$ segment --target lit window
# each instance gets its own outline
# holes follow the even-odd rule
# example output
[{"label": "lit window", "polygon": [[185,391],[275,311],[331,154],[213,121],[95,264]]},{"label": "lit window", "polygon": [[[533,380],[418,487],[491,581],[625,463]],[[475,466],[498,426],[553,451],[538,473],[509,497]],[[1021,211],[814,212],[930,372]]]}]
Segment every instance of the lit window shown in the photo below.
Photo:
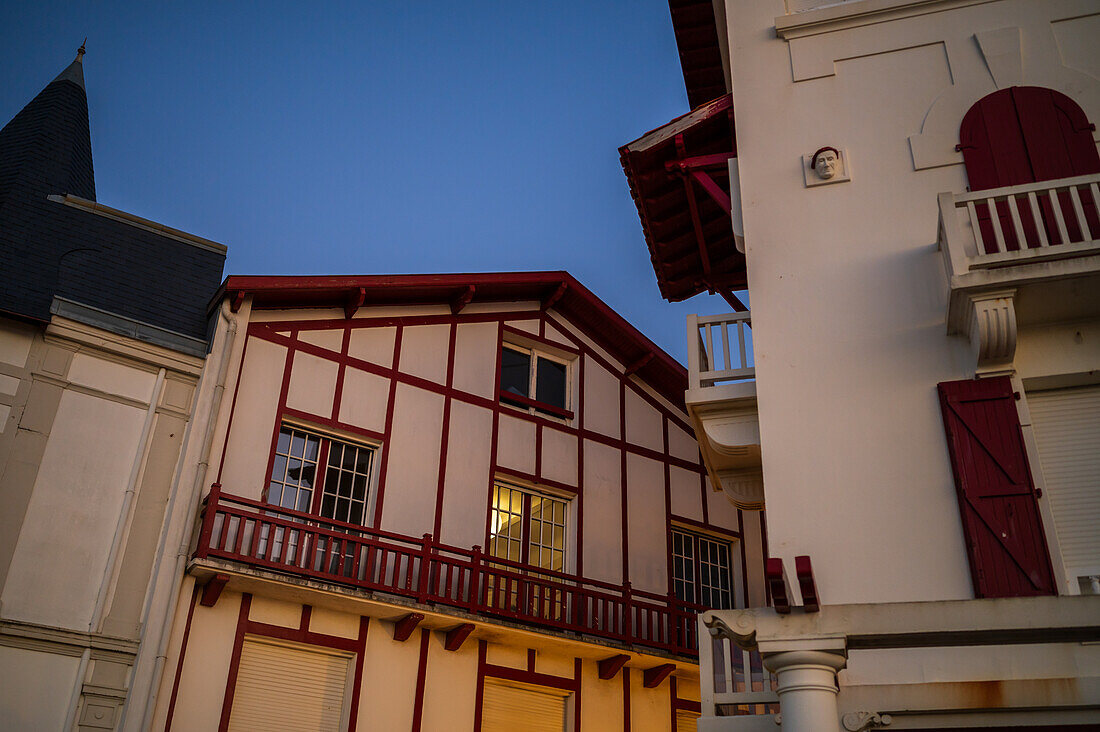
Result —
[{"label": "lit window", "polygon": [[672,550],[674,589],[677,599],[715,609],[728,609],[733,607],[733,593],[731,563],[731,548],[729,543],[680,530],[672,530]]},{"label": "lit window", "polygon": [[489,553],[496,557],[544,569],[561,572],[565,571],[566,518],[567,504],[565,500],[498,482],[494,486],[490,525],[491,531]]},{"label": "lit window", "polygon": [[572,418],[568,403],[569,392],[568,383],[568,362],[562,359],[534,349],[506,344],[502,348],[500,382],[500,399],[508,404],[563,418]]},{"label": "lit window", "polygon": [[283,425],[280,431],[267,492],[268,503],[346,523],[363,524],[366,512],[374,453],[374,448],[352,444],[305,431],[295,426]]}]

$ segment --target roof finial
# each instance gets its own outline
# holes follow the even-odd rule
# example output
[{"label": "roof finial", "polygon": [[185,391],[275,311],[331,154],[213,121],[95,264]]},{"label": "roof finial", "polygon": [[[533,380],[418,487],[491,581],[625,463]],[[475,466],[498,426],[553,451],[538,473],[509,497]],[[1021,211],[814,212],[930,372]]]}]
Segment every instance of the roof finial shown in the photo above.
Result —
[{"label": "roof finial", "polygon": [[76,60],[78,62],[82,62],[82,59],[86,52],[85,45],[87,40],[86,36],[78,50]]}]

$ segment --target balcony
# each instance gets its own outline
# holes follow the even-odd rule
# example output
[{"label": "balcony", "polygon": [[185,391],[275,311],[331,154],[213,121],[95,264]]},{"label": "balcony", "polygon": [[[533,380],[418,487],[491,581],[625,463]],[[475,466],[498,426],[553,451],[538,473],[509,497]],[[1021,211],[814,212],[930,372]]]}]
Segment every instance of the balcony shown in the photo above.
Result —
[{"label": "balcony", "polygon": [[424,606],[452,608],[462,613],[597,638],[625,646],[647,648],[679,656],[697,657],[697,614],[704,609],[671,596],[632,590],[629,584],[615,585],[568,574],[540,569],[536,573],[528,566],[484,554],[480,547],[464,549],[435,542],[430,534],[417,538],[325,519],[225,493],[216,485],[206,500],[195,559],[218,559],[349,589],[354,596],[394,596]]},{"label": "balcony", "polygon": [[760,464],[760,442],[756,400],[755,373],[751,337],[751,316],[749,312],[711,316],[687,316],[689,377],[685,401],[712,485],[717,490],[723,490],[733,503],[744,510],[760,510],[763,506],[763,487]]},{"label": "balcony", "polygon": [[977,352],[977,374],[1010,373],[1018,327],[1100,317],[1100,216],[1096,205],[1100,202],[1100,174],[1082,176],[959,194],[942,192],[938,197],[939,213],[938,247],[942,253],[950,289],[947,317],[948,333],[969,336]]}]

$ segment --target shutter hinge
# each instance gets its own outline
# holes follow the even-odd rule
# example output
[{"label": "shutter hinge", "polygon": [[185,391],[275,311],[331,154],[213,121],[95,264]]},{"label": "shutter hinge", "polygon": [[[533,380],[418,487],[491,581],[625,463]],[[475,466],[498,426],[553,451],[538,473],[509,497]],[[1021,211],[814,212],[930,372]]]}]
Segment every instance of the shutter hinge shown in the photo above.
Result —
[{"label": "shutter hinge", "polygon": [[1036,488],[1035,487],[1034,492],[1037,498],[1042,498],[1043,494],[1043,492],[1041,488]]},{"label": "shutter hinge", "polygon": [[1013,391],[1013,396],[1016,401],[1020,401],[1021,399],[1021,393],[1018,391]]}]

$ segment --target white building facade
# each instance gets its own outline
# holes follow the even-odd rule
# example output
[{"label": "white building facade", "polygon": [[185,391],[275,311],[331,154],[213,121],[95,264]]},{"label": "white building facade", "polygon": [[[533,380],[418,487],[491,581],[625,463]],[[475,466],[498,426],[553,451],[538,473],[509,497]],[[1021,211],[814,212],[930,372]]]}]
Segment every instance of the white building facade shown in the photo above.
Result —
[{"label": "white building facade", "polygon": [[[658,197],[646,175],[688,173],[700,255],[697,290],[720,291],[719,275],[747,289],[753,311],[689,324],[692,379],[688,400],[712,478],[747,504],[760,500],[766,508],[771,608],[707,613],[702,620],[722,642],[704,662],[703,729],[769,729],[770,719],[726,716],[750,703],[778,699],[783,730],[1085,727],[1100,722],[1097,573],[1100,563],[1100,238],[1096,120],[1100,117],[1100,5],[1094,2],[996,2],[873,0],[841,2],[670,2],[688,91],[696,111],[624,148],[624,160],[664,291],[669,277],[660,267],[669,235],[655,221]],[[759,650],[776,676],[775,692],[747,695],[725,683],[722,665],[731,645]],[[722,93],[730,108],[729,178],[690,146]],[[733,235],[719,243],[700,202],[725,204]],[[663,137],[680,145],[664,172],[645,165]],[[737,363],[737,329],[750,321],[754,364]],[[758,484],[729,456],[759,450]]]}]

